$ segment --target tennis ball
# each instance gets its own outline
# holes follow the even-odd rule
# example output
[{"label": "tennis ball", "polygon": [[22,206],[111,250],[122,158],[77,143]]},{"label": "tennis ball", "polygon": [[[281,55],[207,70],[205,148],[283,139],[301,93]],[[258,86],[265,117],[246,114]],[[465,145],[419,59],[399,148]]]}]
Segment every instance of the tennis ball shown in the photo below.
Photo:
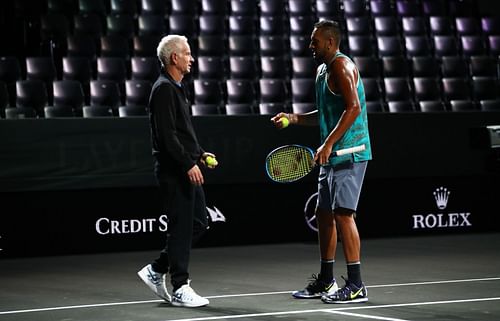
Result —
[{"label": "tennis ball", "polygon": [[280,121],[282,125],[282,128],[284,128],[288,127],[289,123],[289,119],[286,117],[282,117],[281,119],[280,117]]},{"label": "tennis ball", "polygon": [[205,161],[207,165],[212,167],[217,166],[218,162],[217,162],[216,158],[215,158],[211,156],[207,156],[205,160]]}]

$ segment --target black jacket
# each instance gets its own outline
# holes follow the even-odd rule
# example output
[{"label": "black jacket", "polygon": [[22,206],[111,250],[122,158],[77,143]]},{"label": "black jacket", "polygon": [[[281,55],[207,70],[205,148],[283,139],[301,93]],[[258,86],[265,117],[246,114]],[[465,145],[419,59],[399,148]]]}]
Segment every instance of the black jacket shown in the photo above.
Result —
[{"label": "black jacket", "polygon": [[155,174],[158,180],[162,181],[171,178],[178,178],[187,177],[186,173],[190,169],[199,161],[201,156],[204,151],[199,144],[192,124],[189,110],[190,106],[184,87],[179,86],[166,72],[162,72],[157,80],[153,85],[149,102],[149,115],[151,128],[152,152],[155,162]]}]

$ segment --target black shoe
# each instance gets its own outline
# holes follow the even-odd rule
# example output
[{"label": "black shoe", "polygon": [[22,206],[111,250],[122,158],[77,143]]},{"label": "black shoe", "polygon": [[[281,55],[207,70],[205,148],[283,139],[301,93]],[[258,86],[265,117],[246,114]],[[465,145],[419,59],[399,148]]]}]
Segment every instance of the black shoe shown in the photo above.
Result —
[{"label": "black shoe", "polygon": [[297,291],[292,292],[292,296],[296,298],[302,299],[315,298],[319,298],[323,296],[323,295],[327,295],[332,294],[338,290],[338,286],[334,278],[331,282],[325,282],[319,279],[319,275],[317,276],[313,274],[309,284],[303,290]]},{"label": "black shoe", "polygon": [[324,303],[341,304],[352,303],[356,303],[367,302],[368,300],[367,294],[367,290],[364,284],[359,287],[354,284],[348,280],[343,279],[346,281],[345,286],[339,289],[339,290],[332,294],[322,295],[321,299]]}]

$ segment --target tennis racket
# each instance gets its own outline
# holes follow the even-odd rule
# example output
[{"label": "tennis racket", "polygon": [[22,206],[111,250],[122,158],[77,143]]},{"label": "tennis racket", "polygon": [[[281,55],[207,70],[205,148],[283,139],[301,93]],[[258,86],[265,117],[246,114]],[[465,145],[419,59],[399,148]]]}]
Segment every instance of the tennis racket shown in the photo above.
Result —
[{"label": "tennis racket", "polygon": [[[314,161],[314,151],[308,147],[300,145],[285,145],[275,149],[268,154],[266,158],[266,172],[270,179],[276,182],[283,183],[288,183],[296,181],[304,177],[312,171],[317,164]],[[358,146],[334,151],[330,157],[334,157],[353,153],[365,150],[365,145]]]}]

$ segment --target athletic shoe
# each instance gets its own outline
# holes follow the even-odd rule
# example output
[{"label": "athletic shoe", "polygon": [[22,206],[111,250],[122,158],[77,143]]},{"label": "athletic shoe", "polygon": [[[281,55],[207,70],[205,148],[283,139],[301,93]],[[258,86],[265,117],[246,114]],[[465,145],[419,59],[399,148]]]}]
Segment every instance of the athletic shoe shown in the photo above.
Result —
[{"label": "athletic shoe", "polygon": [[356,286],[356,285],[348,280],[343,279],[346,281],[345,286],[340,289],[332,294],[322,296],[321,300],[325,303],[342,304],[367,302],[368,300],[367,294],[367,290],[364,284],[361,284],[361,287]]},{"label": "athletic shoe", "polygon": [[146,266],[137,273],[138,275],[151,290],[158,296],[168,302],[171,302],[171,297],[168,292],[165,285],[165,274],[153,271],[151,264],[149,264]]},{"label": "athletic shoe", "polygon": [[198,295],[190,286],[190,280],[188,280],[188,283],[182,286],[174,292],[171,303],[175,306],[190,307],[196,307],[205,306],[209,304],[209,300]]},{"label": "athletic shoe", "polygon": [[325,295],[331,294],[338,290],[338,286],[334,278],[331,282],[325,282],[319,279],[319,275],[317,276],[313,274],[309,284],[303,290],[297,291],[292,292],[292,296],[296,298],[302,299],[319,298]]}]

